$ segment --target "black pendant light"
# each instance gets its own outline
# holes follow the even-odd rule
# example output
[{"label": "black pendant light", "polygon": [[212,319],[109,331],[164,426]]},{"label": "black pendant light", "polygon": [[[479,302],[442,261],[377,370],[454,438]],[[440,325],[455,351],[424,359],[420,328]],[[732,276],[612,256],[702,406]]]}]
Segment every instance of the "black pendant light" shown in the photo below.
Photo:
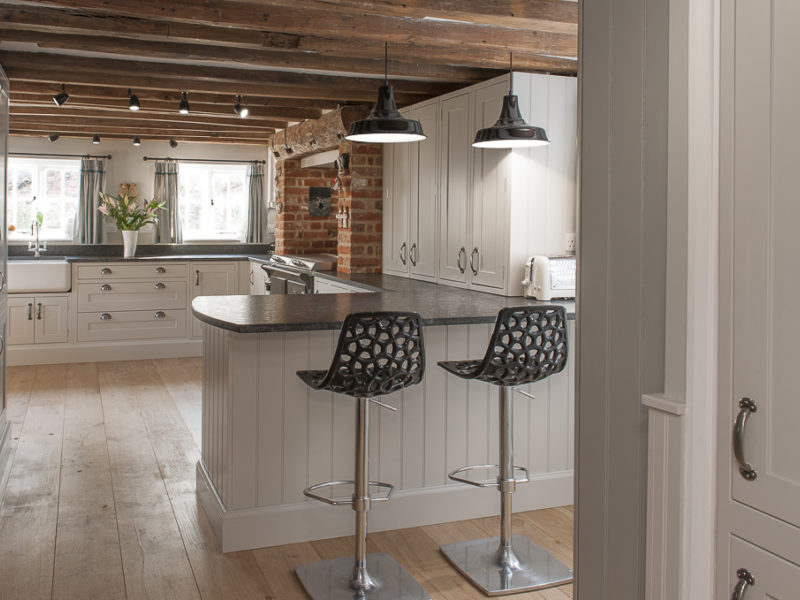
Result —
[{"label": "black pendant light", "polygon": [[372,112],[368,118],[351,123],[346,139],[350,141],[372,143],[396,143],[418,141],[426,139],[419,121],[406,119],[398,112],[395,101],[393,87],[388,85],[388,43],[385,43],[385,78],[384,83],[379,89],[378,100]]},{"label": "black pendant light", "polygon": [[477,148],[490,148],[503,149],[542,146],[550,143],[544,128],[528,125],[523,118],[519,110],[518,97],[513,94],[513,54],[510,58],[509,94],[504,96],[502,109],[500,117],[493,126],[479,130],[472,145]]},{"label": "black pendant light", "polygon": [[140,110],[140,105],[139,101],[138,96],[132,93],[131,89],[129,87],[128,91],[129,101],[129,109],[132,111],[136,111]]},{"label": "black pendant light", "polygon": [[179,113],[185,115],[190,113],[190,109],[186,92],[182,92],[182,96],[181,100],[179,104]]},{"label": "black pendant light", "polygon": [[70,98],[69,94],[65,91],[65,84],[61,83],[61,92],[55,95],[53,98],[54,101],[57,106],[61,106],[67,102]]}]

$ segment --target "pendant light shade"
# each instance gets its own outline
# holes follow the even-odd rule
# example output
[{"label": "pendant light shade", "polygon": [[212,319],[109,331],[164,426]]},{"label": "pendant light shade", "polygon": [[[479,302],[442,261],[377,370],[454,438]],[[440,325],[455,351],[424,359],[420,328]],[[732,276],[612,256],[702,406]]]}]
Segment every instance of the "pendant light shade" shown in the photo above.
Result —
[{"label": "pendant light shade", "polygon": [[69,94],[65,91],[65,84],[61,83],[61,92],[55,95],[53,98],[54,101],[57,106],[61,106],[67,102],[70,98]]},{"label": "pendant light shade", "polygon": [[140,110],[140,105],[138,97],[134,94],[132,94],[131,89],[128,89],[129,103],[129,110],[136,111]]},{"label": "pendant light shade", "polygon": [[493,126],[479,130],[472,145],[477,148],[493,148],[502,149],[543,146],[550,143],[545,130],[540,127],[528,125],[525,121],[520,112],[517,96],[513,94],[513,61],[510,71],[510,83],[509,94],[504,96],[503,105],[499,119]]},{"label": "pendant light shade", "polygon": [[388,85],[388,42],[385,47],[385,83],[379,87],[378,100],[372,112],[368,118],[351,123],[346,139],[350,141],[372,143],[399,143],[425,140],[426,136],[419,121],[404,118],[397,110],[394,94],[393,87]]},{"label": "pendant light shade", "polygon": [[190,109],[186,92],[183,92],[182,95],[181,100],[179,104],[179,113],[185,115],[190,113]]}]

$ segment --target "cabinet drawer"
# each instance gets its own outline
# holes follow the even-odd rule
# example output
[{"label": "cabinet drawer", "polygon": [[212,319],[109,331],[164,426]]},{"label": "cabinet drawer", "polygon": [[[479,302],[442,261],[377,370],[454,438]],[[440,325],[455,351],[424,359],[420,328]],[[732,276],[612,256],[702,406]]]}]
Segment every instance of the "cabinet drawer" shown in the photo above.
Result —
[{"label": "cabinet drawer", "polygon": [[85,312],[157,309],[174,309],[185,308],[187,299],[186,281],[137,281],[139,282],[109,280],[108,282],[80,283],[78,287],[78,312]]},{"label": "cabinet drawer", "polygon": [[151,262],[138,262],[133,264],[123,263],[102,263],[82,264],[77,267],[77,280],[85,280],[98,279],[102,280],[117,279],[172,278],[185,279],[187,274],[187,264],[167,262],[163,263]]},{"label": "cabinet drawer", "polygon": [[168,338],[181,338],[186,337],[186,309],[179,310],[145,310],[114,312],[110,311],[106,312],[78,313],[77,339],[82,342],[132,340]]}]

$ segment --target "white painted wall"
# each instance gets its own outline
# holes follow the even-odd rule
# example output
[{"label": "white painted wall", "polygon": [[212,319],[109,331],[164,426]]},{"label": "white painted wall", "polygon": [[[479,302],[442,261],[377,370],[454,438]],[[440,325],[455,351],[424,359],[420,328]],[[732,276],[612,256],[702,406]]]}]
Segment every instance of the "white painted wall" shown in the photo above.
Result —
[{"label": "white painted wall", "polygon": [[[266,146],[221,144],[186,143],[182,142],[174,149],[166,142],[148,142],[144,140],[140,147],[134,147],[131,140],[111,140],[103,141],[98,145],[92,144],[90,139],[60,139],[52,143],[45,138],[9,136],[9,151],[11,153],[20,152],[78,154],[110,154],[113,158],[107,161],[107,193],[118,193],[120,184],[124,182],[137,183],[140,198],[152,199],[154,187],[154,162],[142,160],[144,156],[161,157],[196,158],[214,160],[268,160],[265,180],[269,182],[273,181],[272,158]],[[106,220],[107,243],[121,243],[121,235],[115,231],[110,221]],[[149,225],[143,232],[140,238],[140,243],[150,243],[152,238],[152,230]],[[270,226],[274,226],[272,212]]]}]

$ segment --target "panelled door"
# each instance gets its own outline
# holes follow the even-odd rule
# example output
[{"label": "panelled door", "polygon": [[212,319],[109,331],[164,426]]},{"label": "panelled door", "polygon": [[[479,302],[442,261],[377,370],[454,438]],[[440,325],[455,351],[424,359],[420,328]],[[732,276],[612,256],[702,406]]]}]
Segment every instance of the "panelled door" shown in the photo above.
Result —
[{"label": "panelled door", "polygon": [[437,190],[438,186],[437,171],[438,167],[437,154],[438,123],[437,114],[439,107],[438,100],[413,108],[412,118],[420,122],[427,139],[417,143],[408,144],[411,154],[411,214],[409,260],[411,277],[435,281],[436,267]]},{"label": "panelled door", "polygon": [[[797,179],[797,141],[800,136],[800,78],[797,58],[800,54],[800,3],[795,0],[724,0],[721,8],[722,40],[720,188],[720,380],[719,461],[720,466],[719,521],[719,585],[729,587],[739,569],[749,569],[757,583],[747,593],[747,598],[800,598],[797,569],[788,568],[777,558],[766,567],[772,555],[800,565],[800,374],[798,344],[800,337],[800,234],[800,202]],[[784,587],[792,580],[795,587]]]},{"label": "panelled door", "polygon": [[[508,190],[507,160],[510,150],[474,148],[472,152],[473,161],[472,172],[473,192],[471,218],[472,233],[469,251],[469,265],[472,284],[500,288],[504,287],[504,274],[508,220],[506,215]],[[476,90],[473,111],[473,127],[476,131],[494,124],[501,111],[504,97],[508,92],[508,84],[503,81]]]},{"label": "panelled door", "polygon": [[410,143],[385,144],[383,150],[384,172],[383,193],[383,271],[404,275],[408,273],[409,257],[409,229],[408,225],[410,194]]},{"label": "panelled door", "polygon": [[469,93],[464,93],[446,99],[441,102],[441,113],[439,134],[440,138],[439,219],[439,278],[455,282],[466,283],[469,255],[468,244],[469,208],[470,204],[469,161],[473,132],[470,131]]},{"label": "panelled door", "polygon": [[[200,296],[233,295],[238,293],[238,267],[236,263],[224,263],[207,262],[190,264],[191,282],[191,299]],[[202,333],[202,323],[192,316],[192,337],[199,337]]]}]

